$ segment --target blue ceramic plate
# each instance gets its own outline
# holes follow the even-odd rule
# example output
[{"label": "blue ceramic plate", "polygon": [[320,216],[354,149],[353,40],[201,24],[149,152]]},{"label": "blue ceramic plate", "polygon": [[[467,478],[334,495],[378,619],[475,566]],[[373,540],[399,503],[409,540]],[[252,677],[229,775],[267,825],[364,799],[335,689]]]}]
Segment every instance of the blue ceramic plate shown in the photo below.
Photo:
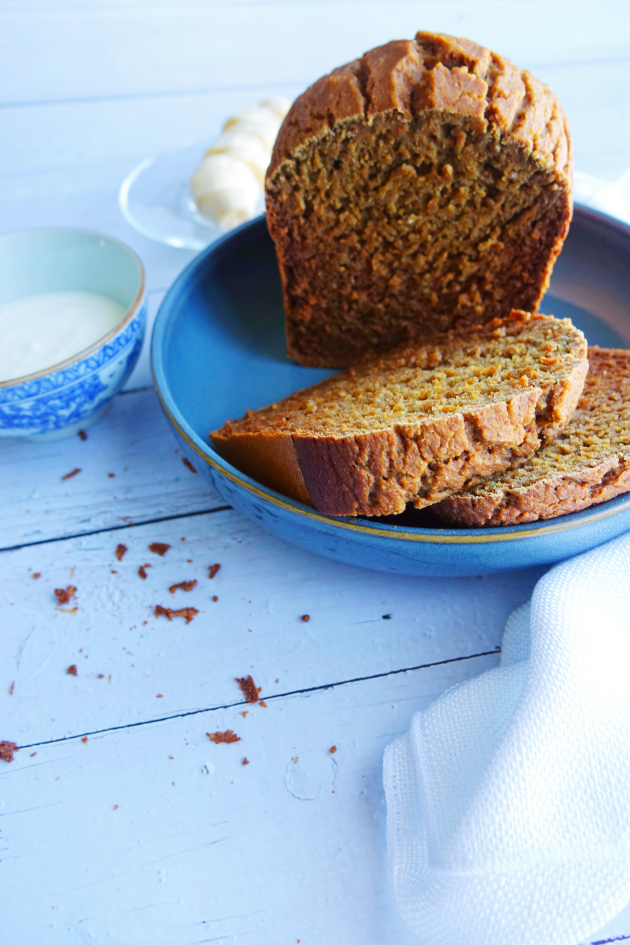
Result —
[{"label": "blue ceramic plate", "polygon": [[[199,255],[178,278],[161,304],[153,332],[152,359],[155,382],[164,410],[186,455],[229,504],[285,540],[331,558],[382,571],[419,575],[450,576],[477,575],[555,562],[592,548],[630,528],[630,494],[570,515],[545,522],[500,528],[452,529],[432,527],[425,509],[383,519],[329,517],[260,485],[223,460],[210,446],[208,432],[251,409],[262,407],[327,376],[331,372],[297,366],[285,354],[282,293],[273,245],[263,216],[233,232]],[[572,319],[591,343],[609,347],[630,347],[630,227],[597,212],[576,206],[574,222],[540,311]]]}]

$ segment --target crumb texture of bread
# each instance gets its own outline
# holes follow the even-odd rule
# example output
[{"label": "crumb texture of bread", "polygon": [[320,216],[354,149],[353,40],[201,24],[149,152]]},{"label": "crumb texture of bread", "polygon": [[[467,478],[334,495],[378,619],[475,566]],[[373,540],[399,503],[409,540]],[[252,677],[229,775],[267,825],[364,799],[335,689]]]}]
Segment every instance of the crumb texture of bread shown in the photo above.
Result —
[{"label": "crumb texture of bread", "polygon": [[421,508],[528,459],[544,443],[556,438],[573,414],[588,368],[584,335],[567,320],[515,311],[508,319],[497,319],[473,330],[445,332],[428,343],[402,346],[377,358],[364,358],[346,371],[223,426],[209,435],[218,453],[242,471],[267,486],[330,515],[378,515],[402,513],[408,501]]},{"label": "crumb texture of bread", "polygon": [[512,525],[553,518],[584,509],[630,491],[630,351],[601,349],[591,345],[588,354],[590,368],[574,417],[557,438],[542,448],[526,464],[495,477],[465,493],[453,495],[435,506],[434,512],[447,523],[471,526]]},{"label": "crumb texture of bread", "polygon": [[294,102],[279,132],[266,180],[267,221],[276,249],[283,286],[288,350],[292,359],[309,366],[344,367],[367,352],[380,351],[432,332],[508,316],[513,308],[536,312],[568,229],[572,211],[572,162],[569,130],[560,102],[545,85],[504,58],[468,40],[419,31],[414,40],[392,41],[321,78]]}]

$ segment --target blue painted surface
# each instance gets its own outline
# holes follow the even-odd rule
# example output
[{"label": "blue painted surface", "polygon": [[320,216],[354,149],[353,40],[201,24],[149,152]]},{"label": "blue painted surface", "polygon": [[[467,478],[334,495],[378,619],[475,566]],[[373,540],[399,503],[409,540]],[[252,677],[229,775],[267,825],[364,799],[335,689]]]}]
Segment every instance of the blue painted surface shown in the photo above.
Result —
[{"label": "blue painted surface", "polygon": [[[547,522],[491,529],[446,529],[427,527],[421,513],[411,512],[385,520],[330,518],[261,486],[225,462],[210,446],[208,432],[249,409],[256,409],[323,378],[332,372],[300,367],[289,360],[285,352],[282,297],[274,251],[263,217],[232,233],[197,257],[175,282],[158,312],[152,343],[152,361],[156,385],[170,421],[189,459],[231,505],[287,541],[334,559],[382,571],[431,576],[461,576],[497,572],[554,562],[592,548],[630,528],[630,496],[623,496],[587,510]],[[618,299],[614,318],[609,315],[604,292],[598,312],[581,307],[548,294],[541,308],[562,317],[568,316],[585,331],[589,342],[607,346],[630,347],[630,228],[597,213],[579,208],[561,258],[563,278],[582,278],[591,285],[614,286]]]},{"label": "blue painted surface", "polygon": [[122,305],[126,314],[118,327],[90,349],[53,369],[0,385],[0,437],[27,436],[32,439],[54,439],[73,434],[80,426],[87,426],[101,415],[131,374],[140,354],[146,323],[146,306],[142,265],[134,253],[118,241],[97,233],[68,229],[43,229],[0,235],[0,304],[35,293],[68,290],[93,292],[108,296]]}]

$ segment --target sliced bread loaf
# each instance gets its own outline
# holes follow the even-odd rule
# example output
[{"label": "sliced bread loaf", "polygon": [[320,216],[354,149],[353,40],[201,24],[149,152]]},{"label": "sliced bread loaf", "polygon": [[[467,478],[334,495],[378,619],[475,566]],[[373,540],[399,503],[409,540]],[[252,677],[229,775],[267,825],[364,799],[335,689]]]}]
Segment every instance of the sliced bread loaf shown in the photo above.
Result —
[{"label": "sliced bread loaf", "polygon": [[630,351],[602,349],[590,346],[588,354],[590,369],[574,417],[557,439],[540,449],[527,463],[497,476],[465,493],[458,493],[442,501],[433,510],[443,521],[470,526],[511,525],[556,517],[600,503],[630,490]]},{"label": "sliced bread loaf", "polygon": [[236,467],[273,489],[331,515],[382,515],[402,512],[409,501],[422,508],[528,458],[541,444],[557,436],[571,417],[582,389],[588,367],[584,336],[568,321],[514,311],[511,316],[464,332],[449,331],[426,344],[400,347],[378,358],[360,360],[353,368],[222,427],[209,435],[217,451]]},{"label": "sliced bread loaf", "polygon": [[413,40],[392,41],[323,77],[294,102],[278,134],[266,180],[267,221],[276,248],[284,292],[288,352],[299,364],[342,368],[368,351],[381,351],[430,332],[507,316],[513,308],[536,312],[571,218],[571,143],[564,113],[555,95],[538,80],[490,50],[462,38],[419,32]]}]

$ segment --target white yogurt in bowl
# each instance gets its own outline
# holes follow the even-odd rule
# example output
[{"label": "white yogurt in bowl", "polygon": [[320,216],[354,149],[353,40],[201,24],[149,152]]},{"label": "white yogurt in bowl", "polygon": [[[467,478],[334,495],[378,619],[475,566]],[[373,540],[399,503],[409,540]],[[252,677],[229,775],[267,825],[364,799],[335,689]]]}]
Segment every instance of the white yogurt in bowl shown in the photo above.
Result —
[{"label": "white yogurt in bowl", "polygon": [[119,241],[99,233],[70,229],[42,229],[0,234],[0,437],[22,437],[40,440],[53,440],[68,436],[91,425],[102,416],[133,370],[141,349],[146,321],[144,270],[136,254]]},{"label": "white yogurt in bowl", "polygon": [[0,382],[12,380],[50,368],[71,358],[90,347],[110,332],[125,316],[123,305],[103,295],[80,291],[58,291],[28,296],[0,306]]}]

